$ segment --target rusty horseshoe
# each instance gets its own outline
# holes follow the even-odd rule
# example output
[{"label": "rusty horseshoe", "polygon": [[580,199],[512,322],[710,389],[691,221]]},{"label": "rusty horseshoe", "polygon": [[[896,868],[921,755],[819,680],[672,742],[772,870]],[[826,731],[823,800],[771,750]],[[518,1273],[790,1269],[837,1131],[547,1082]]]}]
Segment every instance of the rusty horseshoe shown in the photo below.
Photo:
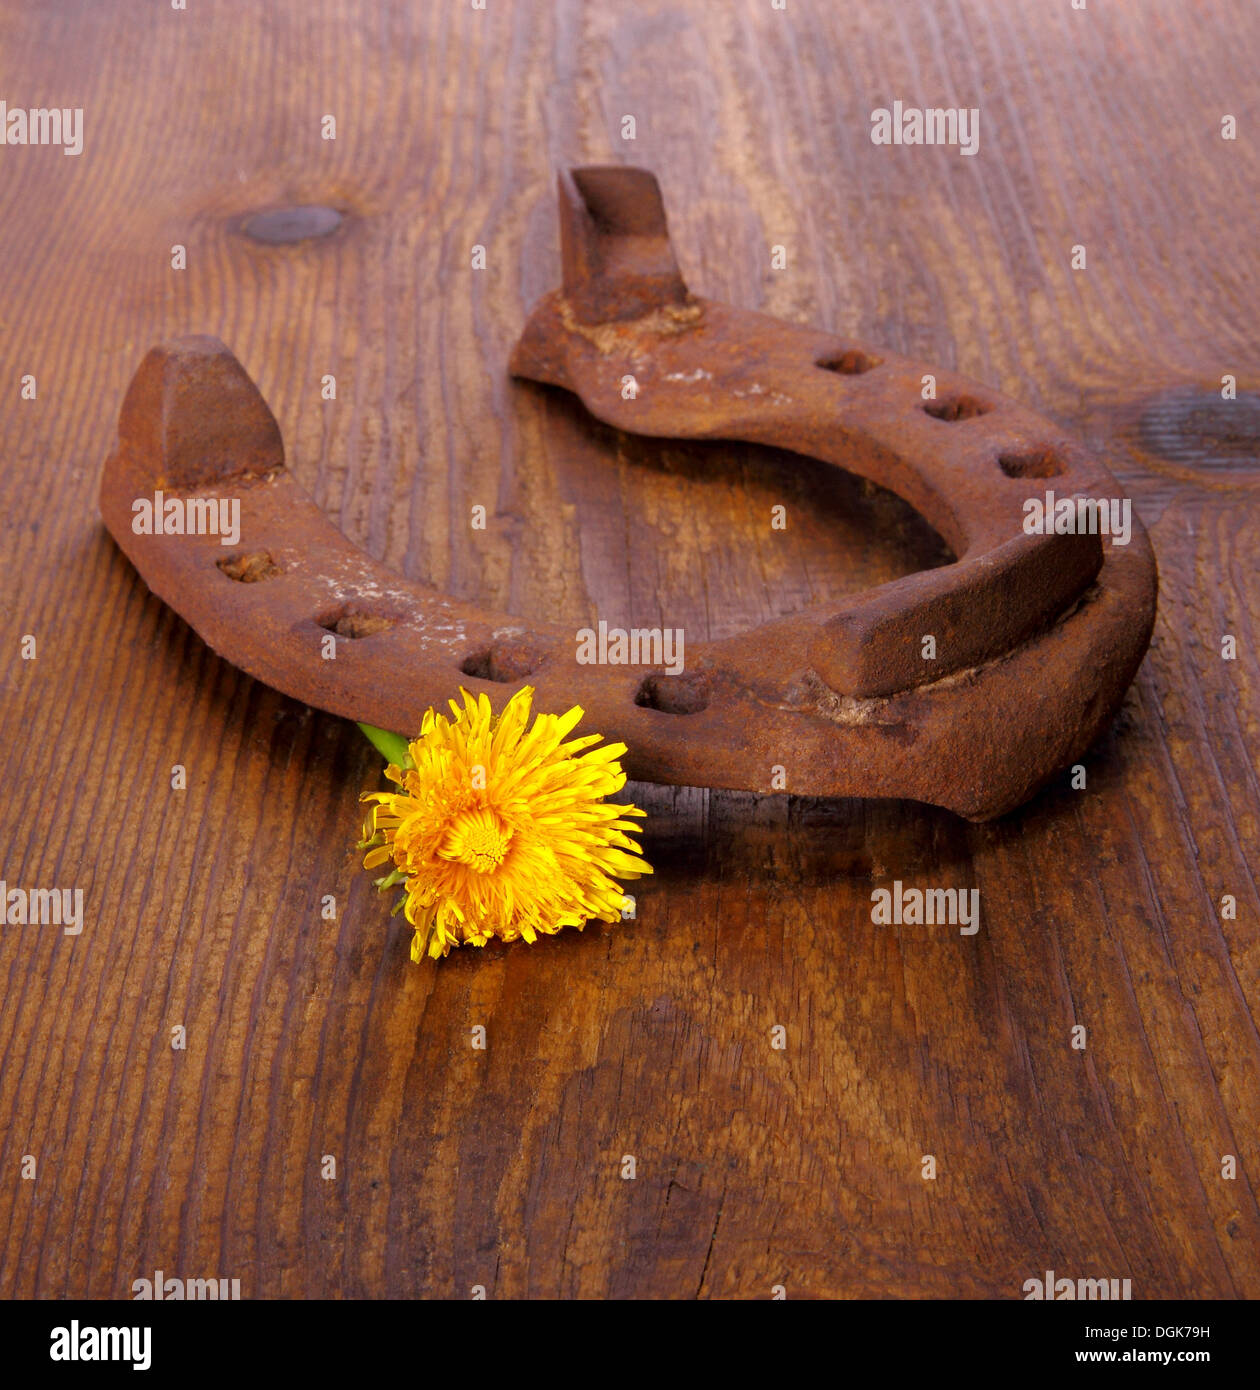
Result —
[{"label": "rusty horseshoe", "polygon": [[[1142,525],[1102,538],[1120,500],[1116,481],[1086,449],[1049,421],[982,385],[866,345],[691,295],[676,267],[657,179],[639,168],[582,167],[559,176],[563,283],[536,307],[509,362],[512,374],[572,391],[598,420],[634,435],[769,444],[828,462],[892,490],[924,515],[950,546],[957,561],[799,612],[733,638],[688,646],[685,671],[580,662],[573,627],[499,615],[396,575],[346,540],[287,472],[279,425],[243,367],[216,338],[187,337],[149,351],[127,391],[99,496],[104,523],[151,589],[226,660],[288,695],[345,717],[414,735],[428,706],[444,704],[459,684],[488,692],[532,683],[542,710],[582,704],[592,727],[627,744],[626,770],[634,780],[813,795],[915,798],[981,821],[1016,807],[1087,749],[1116,710],[1143,657],[1153,625],[1157,584],[1154,556]],[[161,534],[160,511],[174,499],[188,514],[238,502],[241,543],[228,554],[215,533]],[[1027,525],[1048,488],[1040,530]],[[148,498],[154,525],[136,527]]]}]

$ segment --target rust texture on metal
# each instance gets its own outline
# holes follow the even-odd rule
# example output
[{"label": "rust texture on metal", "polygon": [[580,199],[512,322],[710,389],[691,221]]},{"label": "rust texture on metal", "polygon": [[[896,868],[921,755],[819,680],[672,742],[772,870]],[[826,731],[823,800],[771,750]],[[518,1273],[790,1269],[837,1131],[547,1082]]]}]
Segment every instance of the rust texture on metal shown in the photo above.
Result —
[{"label": "rust texture on metal", "polygon": [[[1058,497],[1119,498],[1117,483],[1084,447],[1050,422],[982,385],[876,348],[691,295],[673,257],[659,185],[646,170],[581,167],[559,177],[564,284],[536,307],[510,360],[512,374],[571,390],[600,421],[640,436],[760,442],[826,461],[892,490],[923,514],[952,548],[956,562],[806,610],[733,638],[688,646],[686,671],[578,663],[574,628],[493,613],[397,575],[348,542],[287,472],[278,423],[239,361],[215,338],[189,337],[151,350],[137,371],[121,409],[118,442],[105,467],[99,502],[106,525],[151,588],[227,660],[286,694],[337,714],[413,735],[429,705],[443,705],[460,683],[500,700],[524,682],[536,686],[539,709],[586,708],[589,727],[626,742],[632,779],[770,792],[774,765],[789,767],[787,791],[810,795],[916,798],[980,820],[1011,810],[1087,749],[1116,710],[1149,642],[1158,583],[1149,538],[1135,519],[1128,545],[1103,544],[1097,534],[1025,534],[1024,501],[1052,487]],[[217,535],[135,535],[132,502],[159,492],[185,500],[240,499],[240,545],[227,555]],[[935,377],[936,398],[923,400],[924,376]],[[324,659],[328,633],[337,636],[336,660]],[[935,638],[935,659],[923,657],[924,636]]]}]

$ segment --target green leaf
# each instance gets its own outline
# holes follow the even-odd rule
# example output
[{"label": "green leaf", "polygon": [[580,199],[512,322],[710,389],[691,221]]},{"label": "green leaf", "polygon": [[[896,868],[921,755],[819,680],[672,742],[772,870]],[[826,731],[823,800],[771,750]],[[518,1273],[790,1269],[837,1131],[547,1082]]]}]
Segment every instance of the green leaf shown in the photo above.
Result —
[{"label": "green leaf", "polygon": [[387,764],[393,764],[405,769],[411,765],[408,740],[400,735],[388,732],[367,724],[359,722],[358,727],[378,751],[386,758]]}]

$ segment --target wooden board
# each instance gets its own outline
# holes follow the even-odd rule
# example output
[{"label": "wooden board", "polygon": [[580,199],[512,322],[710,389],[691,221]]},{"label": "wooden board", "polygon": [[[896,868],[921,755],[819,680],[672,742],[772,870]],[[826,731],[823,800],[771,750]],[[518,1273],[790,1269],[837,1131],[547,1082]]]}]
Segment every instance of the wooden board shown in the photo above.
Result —
[{"label": "wooden board", "polygon": [[[84,109],[84,152],[0,147],[0,653],[0,873],[10,886],[80,887],[83,933],[7,924],[0,934],[0,1294],[126,1296],[142,1276],[239,1278],[247,1297],[710,1297],[1016,1297],[1040,1273],[1131,1279],[1134,1298],[1260,1296],[1260,903],[1256,881],[1260,737],[1256,216],[1259,20],[1226,0],[1072,8],[1064,3],[615,0],[597,4],[278,2],[16,5],[0,5],[0,91],[12,106],[61,102]],[[406,931],[357,866],[358,794],[378,785],[379,761],[352,726],[301,707],[237,675],[150,595],[99,525],[94,492],[126,382],[150,344],[182,331],[219,335],[258,381],[281,423],[294,473],[353,540],[410,576],[527,616],[676,626],[710,638],[940,560],[931,532],[899,501],[765,450],[644,444],[595,425],[562,393],[510,382],[504,363],[529,307],[560,275],[552,176],[561,164],[635,162],[660,175],[684,272],[696,291],[954,366],[1061,420],[1102,452],[1152,532],[1163,580],[1154,644],[1113,730],[1090,757],[1084,791],[1061,782],[1019,813],[980,828],[915,804],[812,801],[636,786],[657,876],[640,890],[638,922],[411,966]],[[871,924],[872,888],[894,880],[981,890],[981,932]],[[893,102],[980,108],[980,151],[872,145],[870,112]],[[255,212],[304,203],[345,213],[328,237],[267,244],[241,232]],[[786,534],[766,525],[774,504],[790,508]]]}]

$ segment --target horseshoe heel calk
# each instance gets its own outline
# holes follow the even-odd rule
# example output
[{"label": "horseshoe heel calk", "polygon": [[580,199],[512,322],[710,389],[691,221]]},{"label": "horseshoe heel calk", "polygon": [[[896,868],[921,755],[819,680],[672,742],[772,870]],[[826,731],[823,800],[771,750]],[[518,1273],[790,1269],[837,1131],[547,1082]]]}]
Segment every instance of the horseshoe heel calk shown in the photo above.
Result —
[{"label": "horseshoe heel calk", "polygon": [[[137,371],[120,412],[118,445],[105,464],[99,501],[106,526],[148,584],[223,658],[297,700],[409,735],[462,684],[499,702],[526,682],[536,687],[539,709],[585,708],[588,727],[627,744],[626,771],[637,780],[817,795],[917,798],[981,820],[1015,807],[1090,745],[1113,713],[1142,658],[1153,622],[1156,569],[1144,531],[1135,522],[1130,546],[1099,545],[1097,536],[1024,536],[1019,517],[1031,485],[1097,497],[1115,494],[1114,481],[1076,442],[1019,405],[950,373],[938,373],[940,413],[925,412],[918,395],[922,364],[691,296],[677,271],[655,179],[644,171],[579,170],[560,181],[566,285],[536,309],[513,356],[512,370],[576,391],[592,413],[621,428],[651,435],[743,439],[795,449],[872,478],[923,511],[959,556],[957,563],[810,609],[722,642],[686,644],[687,670],[579,663],[574,626],[514,619],[403,579],[348,542],[292,478],[275,418],[241,364],[214,338],[181,339],[151,351]],[[237,505],[239,545],[212,533],[146,534],[134,526],[137,502],[159,493],[179,504]],[[938,642],[934,664],[919,654],[927,622]],[[637,373],[639,397],[623,400],[621,376]]]},{"label": "horseshoe heel calk", "polygon": [[280,429],[266,402],[240,363],[218,339],[208,336],[186,336],[176,343],[152,348],[138,368],[122,405],[119,424],[120,448],[114,467],[114,477],[125,471],[140,488],[181,490],[241,478],[260,478],[284,468],[284,452]]}]

